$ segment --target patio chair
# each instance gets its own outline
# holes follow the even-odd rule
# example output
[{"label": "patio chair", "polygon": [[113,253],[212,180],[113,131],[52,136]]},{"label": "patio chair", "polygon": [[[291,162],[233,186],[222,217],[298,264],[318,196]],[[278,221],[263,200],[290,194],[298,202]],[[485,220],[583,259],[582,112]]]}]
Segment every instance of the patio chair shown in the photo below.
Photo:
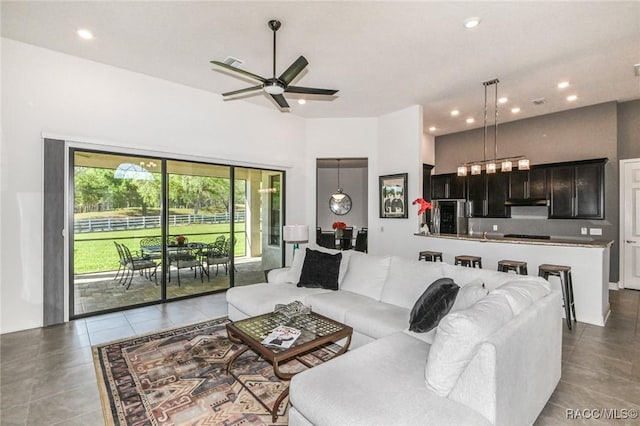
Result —
[{"label": "patio chair", "polygon": [[230,259],[230,239],[226,239],[220,240],[220,236],[213,244],[208,245],[205,255],[203,258],[207,265],[206,273],[209,280],[210,272],[210,265],[216,265],[216,276],[219,272],[219,265],[224,265],[226,274],[228,271],[228,267]]},{"label": "patio chair", "polygon": [[[201,282],[203,282],[203,268],[198,251],[190,246],[187,245],[178,247],[175,251],[173,251],[169,254],[170,266],[174,266],[177,270],[178,287],[181,285],[180,278],[180,269],[191,268],[194,272],[194,280],[197,276],[198,269],[200,269]],[[169,270],[169,283],[171,280],[171,273]]]},{"label": "patio chair", "polygon": [[114,242],[119,258],[119,267],[115,277],[113,278],[114,282],[120,276],[119,284],[123,282],[122,281],[124,277],[125,269],[127,261],[125,255],[121,246],[115,240]]},{"label": "patio chair", "polygon": [[126,289],[128,290],[132,282],[135,271],[139,271],[141,275],[146,272],[146,276],[150,279],[152,269],[156,284],[157,286],[157,277],[155,273],[158,265],[152,260],[137,256],[133,257],[130,250],[126,245],[122,244],[121,245],[124,255],[126,261],[125,268],[127,271],[127,275],[122,284],[126,285]]},{"label": "patio chair", "polygon": [[161,237],[150,237],[146,238],[142,238],[140,241],[140,250],[142,258],[155,259],[160,259],[162,256],[162,241]]}]

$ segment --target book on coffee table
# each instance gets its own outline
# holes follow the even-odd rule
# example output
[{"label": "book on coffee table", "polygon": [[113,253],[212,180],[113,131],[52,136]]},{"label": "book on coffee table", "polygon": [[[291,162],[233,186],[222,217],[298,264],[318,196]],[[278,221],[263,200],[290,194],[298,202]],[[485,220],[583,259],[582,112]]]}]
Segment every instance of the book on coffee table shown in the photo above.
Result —
[{"label": "book on coffee table", "polygon": [[262,340],[262,344],[282,348],[290,348],[291,346],[300,335],[301,331],[295,328],[281,325],[275,328]]}]

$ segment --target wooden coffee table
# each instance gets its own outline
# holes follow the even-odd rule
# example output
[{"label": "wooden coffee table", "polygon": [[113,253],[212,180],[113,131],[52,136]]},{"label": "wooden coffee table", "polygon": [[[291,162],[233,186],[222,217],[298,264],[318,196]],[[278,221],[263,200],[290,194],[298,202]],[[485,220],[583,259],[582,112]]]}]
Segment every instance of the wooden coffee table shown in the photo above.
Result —
[{"label": "wooden coffee table", "polygon": [[[270,313],[226,324],[228,337],[232,342],[246,345],[229,360],[227,367],[227,373],[231,375],[248,391],[271,413],[273,422],[277,420],[279,406],[289,393],[289,386],[278,396],[272,410],[238,378],[232,371],[232,366],[236,359],[249,349],[273,364],[274,375],[283,380],[289,380],[297,373],[286,373],[280,370],[281,364],[295,358],[309,368],[314,367],[299,357],[325,345],[346,338],[346,343],[334,356],[342,355],[349,347],[353,329],[348,326],[313,312],[290,319],[280,313]],[[300,330],[301,334],[289,348],[282,348],[261,344],[262,340],[275,328],[281,325],[286,325]]]}]

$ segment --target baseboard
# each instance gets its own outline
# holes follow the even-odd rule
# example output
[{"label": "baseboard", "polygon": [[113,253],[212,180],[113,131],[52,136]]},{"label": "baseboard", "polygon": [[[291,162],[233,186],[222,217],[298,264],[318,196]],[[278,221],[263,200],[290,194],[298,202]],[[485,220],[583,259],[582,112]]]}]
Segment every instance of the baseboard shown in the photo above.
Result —
[{"label": "baseboard", "polygon": [[608,285],[609,290],[616,290],[623,289],[624,287],[621,282],[609,282]]}]

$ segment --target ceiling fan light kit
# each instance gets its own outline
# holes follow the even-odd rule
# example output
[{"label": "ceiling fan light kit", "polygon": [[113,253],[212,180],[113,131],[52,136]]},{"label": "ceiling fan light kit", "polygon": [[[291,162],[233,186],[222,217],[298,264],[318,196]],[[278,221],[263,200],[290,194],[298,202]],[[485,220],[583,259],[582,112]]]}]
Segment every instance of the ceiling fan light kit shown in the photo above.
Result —
[{"label": "ceiling fan light kit", "polygon": [[256,74],[237,68],[226,61],[222,62],[218,61],[211,61],[211,63],[231,71],[241,74],[246,77],[259,81],[261,84],[243,89],[223,93],[222,96],[226,98],[232,96],[262,90],[270,96],[278,105],[282,109],[286,109],[290,107],[283,95],[285,92],[303,94],[321,95],[332,96],[339,90],[310,88],[290,85],[295,78],[301,73],[308,64],[308,61],[302,55],[292,64],[278,77],[276,77],[276,32],[281,26],[281,22],[277,20],[271,20],[267,23],[273,34],[273,73],[271,78],[266,78]]},{"label": "ceiling fan light kit", "polygon": [[[498,128],[498,105],[500,101],[498,97],[498,87],[499,80],[496,78],[482,83],[484,86],[484,135],[483,139],[484,145],[484,153],[483,160],[470,162],[462,164],[457,168],[457,176],[467,176],[469,170],[471,175],[480,175],[482,172],[483,165],[487,174],[494,174],[498,172],[497,164],[501,165],[500,172],[511,172],[513,169],[513,162],[518,160],[518,170],[529,170],[529,160],[521,156],[517,156],[502,158],[497,158],[498,148],[497,140]],[[494,154],[493,159],[487,160],[487,136],[488,130],[487,115],[488,111],[487,94],[487,88],[492,85],[495,86],[494,126]]]}]

